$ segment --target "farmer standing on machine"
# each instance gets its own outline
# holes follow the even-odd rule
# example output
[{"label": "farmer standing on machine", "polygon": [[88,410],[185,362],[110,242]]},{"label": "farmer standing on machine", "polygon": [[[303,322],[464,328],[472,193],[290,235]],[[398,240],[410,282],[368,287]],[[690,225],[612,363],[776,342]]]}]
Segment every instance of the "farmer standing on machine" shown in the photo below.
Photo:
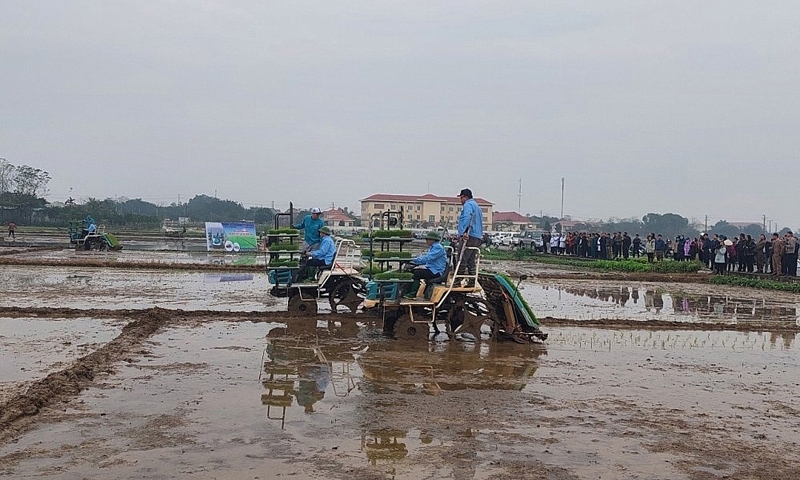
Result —
[{"label": "farmer standing on machine", "polygon": [[411,299],[415,299],[420,286],[421,280],[429,280],[441,276],[444,272],[447,266],[447,259],[444,247],[440,243],[440,237],[437,232],[432,231],[427,233],[426,238],[428,249],[426,253],[411,260],[410,265],[412,265],[413,281],[410,291],[405,297]]},{"label": "farmer standing on machine", "polygon": [[320,247],[321,238],[320,237],[319,230],[324,226],[324,222],[320,217],[321,211],[318,207],[311,208],[311,213],[304,217],[303,221],[293,226],[296,229],[303,229],[304,233],[304,240],[301,246],[301,253],[304,254],[311,251],[316,250]]},{"label": "farmer standing on machine", "polygon": [[459,195],[460,200],[463,207],[458,218],[458,227],[460,262],[459,275],[465,274],[474,275],[477,273],[476,268],[476,263],[475,250],[471,250],[467,247],[479,247],[482,242],[483,233],[482,226],[482,211],[474,199],[470,189],[462,189]]}]

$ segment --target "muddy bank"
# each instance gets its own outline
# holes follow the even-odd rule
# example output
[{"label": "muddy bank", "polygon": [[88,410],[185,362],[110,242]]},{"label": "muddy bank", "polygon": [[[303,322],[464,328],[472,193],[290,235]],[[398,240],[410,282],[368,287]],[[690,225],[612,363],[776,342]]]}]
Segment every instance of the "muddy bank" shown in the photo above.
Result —
[{"label": "muddy bank", "polygon": [[5,440],[18,433],[20,427],[25,425],[25,420],[35,415],[43,408],[62,402],[68,401],[90,385],[98,372],[112,370],[112,364],[127,355],[133,354],[143,341],[170,321],[168,313],[155,308],[124,327],[121,334],[103,347],[92,353],[75,361],[67,368],[49,375],[45,378],[35,382],[21,395],[12,398],[0,406],[0,440]]},{"label": "muddy bank", "polygon": [[102,319],[82,317],[70,318],[2,317],[0,321],[0,404],[23,391],[28,384],[60,370],[74,361],[101,347],[120,334],[125,322],[117,319]]},{"label": "muddy bank", "polygon": [[70,267],[82,267],[128,269],[140,269],[174,271],[215,271],[238,272],[264,272],[266,268],[262,265],[234,265],[190,263],[170,263],[139,261],[127,261],[121,262],[114,258],[88,258],[74,259],[15,258],[8,255],[0,258],[0,265],[19,266]]},{"label": "muddy bank", "polygon": [[66,308],[48,308],[0,307],[0,317],[9,317],[24,318],[28,317],[45,318],[76,318],[81,317],[104,318],[117,318],[129,320],[141,320],[149,318],[154,314],[168,315],[170,323],[178,323],[199,325],[207,321],[223,320],[227,322],[236,322],[247,321],[256,323],[263,322],[284,322],[288,320],[304,320],[314,324],[321,319],[326,320],[330,319],[355,321],[376,318],[372,315],[341,313],[311,317],[299,315],[293,315],[288,312],[277,311],[269,312],[258,311],[228,312],[222,312],[214,310],[192,310],[155,308],[139,309],[88,309]]}]

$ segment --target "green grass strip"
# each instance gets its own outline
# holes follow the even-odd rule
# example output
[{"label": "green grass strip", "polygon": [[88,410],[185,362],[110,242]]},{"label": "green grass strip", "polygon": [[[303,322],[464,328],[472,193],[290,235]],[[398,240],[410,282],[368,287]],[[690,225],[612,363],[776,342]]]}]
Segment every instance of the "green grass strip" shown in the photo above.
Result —
[{"label": "green grass strip", "polygon": [[733,275],[718,275],[710,278],[709,283],[717,285],[724,285],[745,287],[768,290],[784,291],[796,293],[800,293],[800,283],[796,282],[772,280],[768,279],[755,278]]},{"label": "green grass strip", "polygon": [[539,263],[554,265],[610,271],[653,273],[696,273],[705,267],[701,262],[695,261],[682,262],[671,260],[649,263],[644,259],[614,260],[593,259],[532,253],[530,250],[511,250],[507,251],[487,250],[483,249],[483,258],[491,260],[527,260]]}]

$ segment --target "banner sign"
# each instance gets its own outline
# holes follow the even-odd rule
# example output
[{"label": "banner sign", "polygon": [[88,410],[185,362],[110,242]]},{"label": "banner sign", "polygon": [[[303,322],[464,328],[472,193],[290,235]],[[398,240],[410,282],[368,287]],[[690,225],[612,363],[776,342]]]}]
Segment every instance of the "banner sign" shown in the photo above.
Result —
[{"label": "banner sign", "polygon": [[255,222],[235,222],[231,223],[223,222],[205,222],[207,246],[207,251],[246,252],[252,252],[257,251],[257,239]]}]

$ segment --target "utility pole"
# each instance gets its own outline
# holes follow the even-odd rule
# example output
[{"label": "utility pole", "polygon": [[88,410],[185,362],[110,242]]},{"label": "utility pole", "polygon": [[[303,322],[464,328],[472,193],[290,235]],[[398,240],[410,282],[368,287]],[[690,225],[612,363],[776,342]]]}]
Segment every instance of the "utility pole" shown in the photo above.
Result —
[{"label": "utility pole", "polygon": [[763,225],[762,230],[763,228],[764,233],[767,233],[766,226],[766,216],[764,213],[763,218]]},{"label": "utility pole", "polygon": [[561,179],[561,213],[560,220],[563,220],[564,216],[564,193],[565,179],[563,176]]},{"label": "utility pole", "polygon": [[704,228],[704,233],[708,234],[708,215],[705,215]]},{"label": "utility pole", "polygon": [[519,182],[518,202],[518,213],[521,213],[521,207],[522,187],[522,180],[520,177]]}]

